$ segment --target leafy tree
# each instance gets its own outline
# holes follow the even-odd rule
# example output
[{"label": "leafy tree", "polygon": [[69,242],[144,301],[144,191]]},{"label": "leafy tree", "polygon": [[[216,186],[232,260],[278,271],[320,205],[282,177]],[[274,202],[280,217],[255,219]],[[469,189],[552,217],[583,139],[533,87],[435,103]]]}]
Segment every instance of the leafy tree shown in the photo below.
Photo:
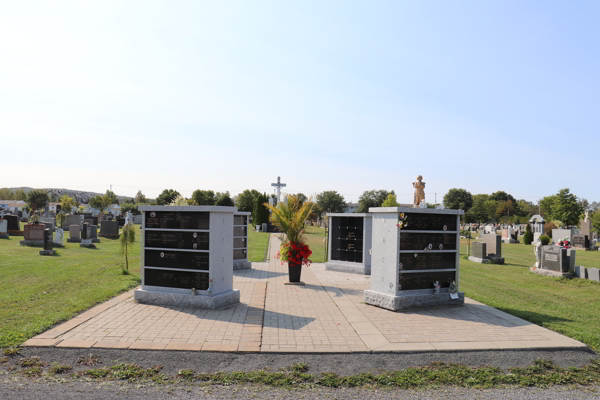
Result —
[{"label": "leafy tree", "polygon": [[196,203],[198,205],[215,205],[216,198],[215,197],[215,193],[211,190],[203,190],[197,189],[199,190],[195,190],[192,194],[192,198]]},{"label": "leafy tree", "polygon": [[1,188],[0,191],[0,199],[5,200],[14,200],[15,198],[13,191],[7,188]]},{"label": "leafy tree", "polygon": [[130,212],[134,215],[139,215],[142,213],[138,210],[138,206],[135,204],[129,203],[125,203],[121,205],[121,214],[125,215],[128,211],[132,211]]},{"label": "leafy tree", "polygon": [[123,268],[122,266],[122,271],[124,275],[129,275],[128,262],[128,255],[129,249],[135,241],[136,232],[135,231],[135,227],[133,223],[128,223],[123,227],[121,236],[119,237],[120,243],[120,248],[119,253],[125,256],[125,264]]},{"label": "leafy tree", "polygon": [[487,221],[495,220],[496,218],[496,213],[498,204],[496,200],[490,199],[488,199],[484,201],[484,207],[486,208],[488,216]]},{"label": "leafy tree", "polygon": [[337,193],[337,191],[324,191],[316,196],[316,203],[322,212],[329,213],[342,213],[346,211],[347,205],[345,201],[343,196]]},{"label": "leafy tree", "polygon": [[67,195],[64,195],[60,197],[60,201],[61,209],[64,213],[70,213],[75,206],[76,208],[76,203],[74,198],[72,198]]},{"label": "leafy tree", "polygon": [[[292,195],[295,196],[297,200],[300,204],[304,204],[308,199],[308,197],[302,193],[299,193]],[[314,206],[313,207],[314,209]]]},{"label": "leafy tree", "polygon": [[560,221],[566,226],[571,226],[578,225],[580,216],[583,212],[582,205],[577,201],[577,197],[573,194],[572,194],[568,188],[564,188],[557,193],[552,210],[552,219]]},{"label": "leafy tree", "polygon": [[549,221],[552,217],[552,213],[554,205],[554,203],[556,199],[556,195],[551,195],[553,196],[547,196],[541,199],[540,202],[540,212],[543,218]]},{"label": "leafy tree", "polygon": [[254,189],[250,190],[246,189],[241,193],[237,195],[235,199],[235,203],[239,211],[252,212],[253,208],[253,202],[256,197],[260,196],[260,193]]},{"label": "leafy tree", "polygon": [[469,222],[478,222],[482,223],[486,222],[490,219],[489,216],[488,210],[485,205],[485,203],[490,197],[486,194],[478,194],[472,196],[472,206],[469,211],[465,213]]},{"label": "leafy tree", "polygon": [[471,193],[464,189],[453,188],[449,190],[447,194],[444,197],[443,201],[445,208],[450,209],[461,209],[466,212],[472,207],[473,201]]},{"label": "leafy tree", "polygon": [[214,204],[218,206],[234,206],[234,203],[230,196],[230,194],[227,190],[227,192],[222,192],[224,193],[217,192],[215,196],[215,202]]},{"label": "leafy tree", "polygon": [[393,190],[389,192],[385,190],[372,190],[366,191],[359,197],[359,206],[356,213],[368,213],[368,209],[371,207],[379,207],[387,198],[389,194],[396,194]]},{"label": "leafy tree", "polygon": [[92,197],[88,200],[88,204],[92,207],[101,211],[102,212],[104,211],[112,204],[110,198],[109,198],[104,195],[100,195]]},{"label": "leafy tree", "polygon": [[503,191],[498,191],[493,193],[489,196],[491,200],[496,200],[497,202],[506,201],[513,201],[514,204],[516,201],[513,196]]},{"label": "leafy tree", "polygon": [[135,197],[135,202],[138,203],[145,203],[148,201],[144,194],[140,191],[142,190],[138,190],[138,191]]},{"label": "leafy tree", "polygon": [[156,202],[157,205],[167,205],[171,203],[176,197],[180,195],[180,193],[172,189],[166,189],[157,197]]},{"label": "leafy tree", "polygon": [[26,201],[27,198],[27,194],[25,193],[23,189],[17,189],[14,194],[14,200],[19,200]]},{"label": "leafy tree", "polygon": [[596,231],[597,234],[600,234],[600,214],[599,212],[595,212],[591,217],[592,225],[593,230]]},{"label": "leafy tree", "polygon": [[501,217],[508,217],[515,212],[515,207],[513,203],[513,201],[509,200],[507,201],[499,201],[497,205],[496,214],[496,215],[499,221]]},{"label": "leafy tree", "polygon": [[588,209],[591,211],[595,211],[594,212],[599,210],[600,208],[600,203],[594,201],[589,205]]},{"label": "leafy tree", "polygon": [[111,190],[107,190],[105,194],[105,197],[110,201],[109,205],[115,204],[119,204],[119,201],[116,194],[112,191]]},{"label": "leafy tree", "polygon": [[253,202],[253,210],[252,217],[254,226],[263,224],[261,223],[267,223],[269,218],[269,213],[268,209],[264,204],[268,202],[268,198],[266,194],[263,194],[256,197]]},{"label": "leafy tree", "polygon": [[34,189],[27,194],[27,202],[34,212],[38,209],[43,208],[47,204],[49,199],[46,191],[39,189]]},{"label": "leafy tree", "polygon": [[393,194],[389,194],[387,198],[381,205],[381,207],[397,207],[400,205],[397,203],[396,196]]}]

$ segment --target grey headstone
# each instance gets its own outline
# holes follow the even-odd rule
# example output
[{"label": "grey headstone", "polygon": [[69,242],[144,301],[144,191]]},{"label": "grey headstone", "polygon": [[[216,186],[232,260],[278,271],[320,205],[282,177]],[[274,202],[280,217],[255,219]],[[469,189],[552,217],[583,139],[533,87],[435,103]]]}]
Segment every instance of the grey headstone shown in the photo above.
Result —
[{"label": "grey headstone", "polygon": [[577,266],[574,268],[575,276],[582,279],[586,279],[587,278],[586,269],[584,266]]},{"label": "grey headstone", "polygon": [[590,247],[588,237],[587,235],[577,234],[579,235],[573,235],[572,238],[572,246],[575,247],[582,248],[586,249]]},{"label": "grey headstone", "polygon": [[544,269],[559,272],[568,272],[570,267],[569,262],[567,255],[567,250],[558,246],[548,245],[542,247],[541,268]]},{"label": "grey headstone", "polygon": [[80,229],[78,224],[74,224],[69,226],[69,238],[72,239],[79,239],[81,238],[81,234]]},{"label": "grey headstone", "polygon": [[89,225],[88,223],[84,223],[83,226],[83,228],[81,232],[81,239],[84,240],[89,238],[89,232],[88,227],[89,229]]},{"label": "grey headstone", "polygon": [[502,246],[502,236],[495,234],[486,234],[480,239],[487,244],[487,255],[490,256],[502,257],[501,244]]},{"label": "grey headstone", "polygon": [[573,231],[570,229],[553,229],[552,232],[552,243],[557,243],[565,238],[571,242],[572,242]]},{"label": "grey headstone", "polygon": [[593,281],[600,282],[600,270],[596,268],[589,268],[588,267],[587,272],[588,279]]},{"label": "grey headstone", "polygon": [[572,249],[567,249],[567,256],[569,261],[568,263],[569,267],[569,271],[574,271],[576,264],[576,250],[571,248]]},{"label": "grey headstone", "polygon": [[485,258],[487,255],[487,248],[486,250],[487,244],[484,242],[474,242],[472,246],[472,253],[473,257],[480,258]]}]

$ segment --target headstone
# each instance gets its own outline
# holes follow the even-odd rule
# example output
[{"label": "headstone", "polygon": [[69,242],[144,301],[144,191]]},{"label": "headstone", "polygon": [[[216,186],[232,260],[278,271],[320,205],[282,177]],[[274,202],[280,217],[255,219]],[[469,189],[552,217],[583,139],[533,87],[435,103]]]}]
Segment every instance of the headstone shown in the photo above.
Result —
[{"label": "headstone", "polygon": [[484,242],[475,241],[477,242],[473,242],[472,247],[472,253],[473,257],[479,258],[482,259],[486,258],[487,254],[487,244]]},{"label": "headstone", "polygon": [[8,222],[4,219],[0,219],[0,238],[4,239],[8,239],[9,237],[7,228],[8,226]]},{"label": "headstone", "polygon": [[567,254],[567,249],[558,246],[550,245],[542,246],[541,269],[554,272],[556,276],[563,276],[570,272],[570,262],[569,258]]},{"label": "headstone", "polygon": [[577,278],[586,279],[587,277],[586,268],[583,266],[576,266],[574,270],[575,274],[575,275]]},{"label": "headstone", "polygon": [[100,226],[100,231],[99,236],[101,237],[114,238],[118,238],[119,236],[119,222],[117,221],[103,221]]},{"label": "headstone", "polygon": [[19,218],[15,215],[5,215],[4,218],[7,222],[7,231],[21,231],[20,227]]},{"label": "headstone", "polygon": [[587,272],[588,279],[596,282],[600,282],[600,270],[597,268],[589,268],[588,267]]},{"label": "headstone", "polygon": [[38,241],[43,242],[44,238],[44,229],[46,229],[45,224],[29,224],[25,225],[24,230],[24,238],[27,242],[29,240],[32,241]]},{"label": "headstone", "polygon": [[142,217],[141,215],[138,215],[134,216],[134,218],[133,223],[138,225],[142,224]]},{"label": "headstone", "polygon": [[585,249],[589,249],[590,245],[587,235],[580,234],[578,235],[573,235],[572,239],[572,243],[571,243],[573,247]]},{"label": "headstone", "polygon": [[93,225],[93,219],[89,218],[85,218],[84,220],[85,221],[83,222],[88,224],[89,227],[89,225]]},{"label": "headstone", "polygon": [[90,225],[88,228],[88,238],[92,240],[92,243],[99,243],[100,241],[99,237],[98,239],[98,235],[97,226],[95,225]]},{"label": "headstone", "polygon": [[46,228],[44,231],[44,250],[52,250],[53,248],[52,236],[52,232],[50,229]]},{"label": "headstone", "polygon": [[267,232],[267,223],[262,223],[261,230],[263,232]]},{"label": "headstone", "polygon": [[552,232],[552,243],[557,243],[560,241],[564,240],[565,238],[570,242],[572,242],[572,239],[573,233],[571,229],[553,229]]},{"label": "headstone", "polygon": [[64,233],[63,229],[59,228],[57,228],[55,233],[54,244],[60,247],[64,246]]},{"label": "headstone", "polygon": [[88,223],[84,223],[81,232],[81,237],[82,241],[85,240],[87,240],[89,237],[89,225]]},{"label": "headstone", "polygon": [[72,225],[78,225],[80,230],[81,228],[81,217],[78,215],[67,215],[64,220],[63,225],[63,230],[65,226],[69,228],[70,231]]},{"label": "headstone", "polygon": [[581,235],[587,235],[591,240],[593,231],[592,221],[586,218],[587,219],[582,219],[580,222],[580,231]]},{"label": "headstone", "polygon": [[80,242],[81,240],[81,233],[80,228],[78,224],[74,224],[69,226],[69,235],[68,242]]},{"label": "headstone", "polygon": [[502,245],[501,236],[496,234],[486,234],[480,239],[487,244],[487,255],[489,256],[502,257],[502,253],[501,248]]}]

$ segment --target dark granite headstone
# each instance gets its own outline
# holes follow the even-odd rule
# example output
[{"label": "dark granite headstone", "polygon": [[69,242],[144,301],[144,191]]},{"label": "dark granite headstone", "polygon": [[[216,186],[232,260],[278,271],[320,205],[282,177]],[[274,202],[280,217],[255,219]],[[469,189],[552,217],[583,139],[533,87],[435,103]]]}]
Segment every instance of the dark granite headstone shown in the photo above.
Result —
[{"label": "dark granite headstone", "polygon": [[81,232],[81,239],[84,240],[88,239],[88,235],[89,233],[88,229],[89,225],[88,223],[84,223],[83,226],[83,228]]},{"label": "dark granite headstone", "polygon": [[118,221],[105,221],[107,220],[101,222],[100,228],[100,232],[99,236],[104,237],[113,237],[115,238],[119,236],[119,226]]},{"label": "dark granite headstone", "polygon": [[586,249],[590,248],[588,236],[579,234],[580,235],[573,235],[572,240],[572,246],[574,247]]},{"label": "dark granite headstone", "polygon": [[472,246],[472,253],[473,257],[484,259],[487,255],[487,244],[483,242],[474,242]]},{"label": "dark granite headstone", "polygon": [[20,225],[18,216],[14,215],[5,215],[3,218],[7,220],[7,230],[10,231],[20,231]]},{"label": "dark granite headstone", "polygon": [[569,272],[569,268],[570,264],[567,254],[567,249],[557,246],[552,245],[542,246],[541,268],[553,271],[562,272]]},{"label": "dark granite headstone", "polygon": [[47,228],[44,232],[44,250],[51,250],[53,249],[52,232],[51,230]]}]

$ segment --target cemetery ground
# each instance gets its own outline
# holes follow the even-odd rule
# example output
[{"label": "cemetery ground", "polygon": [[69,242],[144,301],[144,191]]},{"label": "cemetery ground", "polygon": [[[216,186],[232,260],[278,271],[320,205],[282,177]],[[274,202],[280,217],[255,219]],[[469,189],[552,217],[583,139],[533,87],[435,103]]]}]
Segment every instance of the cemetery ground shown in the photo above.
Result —
[{"label": "cemetery ground", "polygon": [[[0,242],[0,346],[5,348],[5,355],[0,354],[0,374],[18,386],[25,380],[33,379],[30,389],[35,391],[35,384],[64,381],[84,385],[105,385],[109,394],[111,385],[129,382],[142,389],[161,385],[168,390],[188,390],[209,390],[215,384],[215,396],[223,385],[240,384],[261,384],[270,389],[300,387],[325,395],[330,388],[421,389],[452,386],[467,387],[496,387],[506,385],[543,386],[558,384],[591,384],[591,399],[600,381],[600,365],[595,355],[583,350],[475,350],[469,351],[386,353],[357,352],[344,354],[314,354],[310,351],[286,353],[241,353],[135,350],[125,349],[29,347],[13,352],[12,347],[91,307],[139,284],[139,236],[130,257],[131,275],[121,275],[122,256],[118,255],[118,241],[102,238],[96,250],[81,248],[75,243],[66,243],[66,249],[59,249],[57,257],[40,257],[37,249],[18,246],[18,236]],[[503,244],[504,266],[475,265],[461,258],[461,284],[466,296],[586,343],[591,348],[598,348],[600,326],[598,311],[598,285],[588,281],[557,279],[530,274],[528,268],[533,262],[532,246]],[[326,290],[310,301],[318,308],[322,299],[337,298],[332,279],[318,265],[306,272],[307,286],[316,286],[308,277],[316,274]],[[315,247],[323,247],[324,234],[317,230],[310,238]],[[600,252],[590,253],[577,257],[600,263]],[[395,314],[371,306],[359,305],[385,317]],[[276,266],[272,274],[283,282],[283,267]],[[367,398],[371,395],[348,391],[348,398]],[[348,281],[356,281],[358,289],[365,277],[353,276]],[[249,235],[250,249],[256,240],[266,236]],[[456,330],[464,329],[460,325],[470,321],[454,320]],[[361,290],[345,289],[356,298]],[[115,299],[115,304],[122,301],[123,295]],[[349,333],[340,331],[340,338]],[[554,398],[568,398],[564,394]]]}]

